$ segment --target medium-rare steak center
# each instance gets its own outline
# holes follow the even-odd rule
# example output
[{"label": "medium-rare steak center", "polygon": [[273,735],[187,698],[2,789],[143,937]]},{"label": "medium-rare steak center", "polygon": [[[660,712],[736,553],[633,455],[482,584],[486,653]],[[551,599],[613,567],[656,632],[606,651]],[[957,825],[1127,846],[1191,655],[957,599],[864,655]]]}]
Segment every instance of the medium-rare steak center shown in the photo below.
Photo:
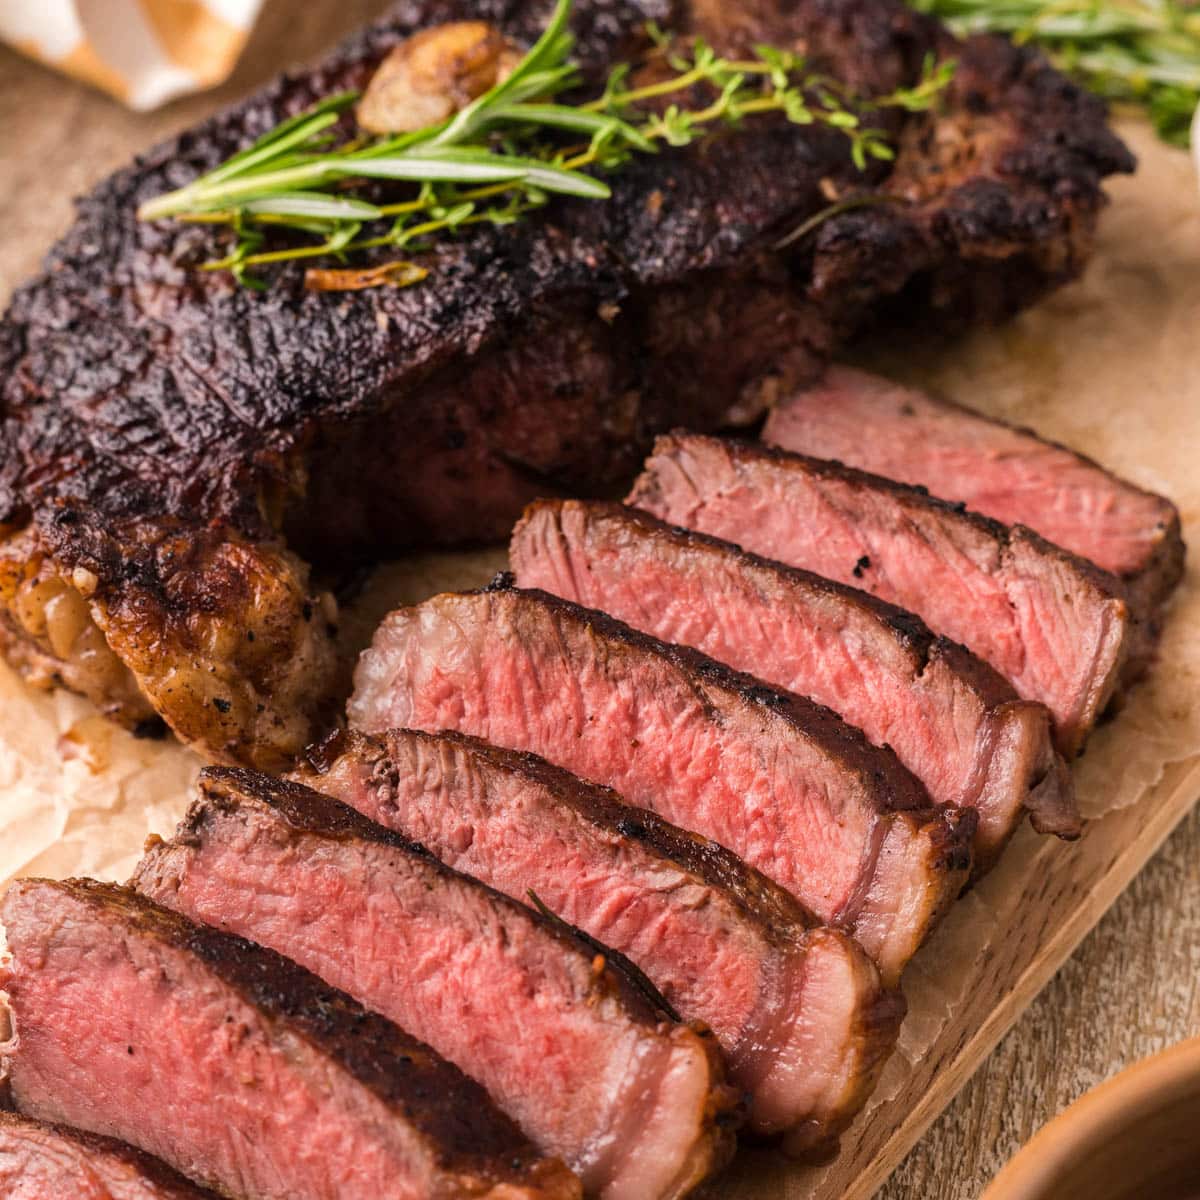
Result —
[{"label": "medium-rare steak center", "polygon": [[26,1114],[127,1141],[222,1194],[254,1200],[417,1200],[440,1195],[515,1200],[580,1200],[580,1182],[558,1160],[545,1159],[492,1104],[483,1089],[400,1029],[271,951],[189,921],[124,888],[82,880],[60,882],[26,879],[10,885],[1,909],[12,958],[3,978],[17,1034],[2,1052],[16,1106]]},{"label": "medium-rare steak center", "polygon": [[0,1111],[0,1194],[7,1200],[218,1200],[215,1194],[194,1185],[159,1162],[123,1143],[63,1127],[45,1124],[14,1113]]},{"label": "medium-rare steak center", "polygon": [[519,899],[531,894],[568,922],[629,957],[650,977],[681,1016],[709,1024],[727,1056],[731,1080],[750,1092],[750,1128],[759,1135],[785,1135],[789,1151],[826,1149],[866,1099],[894,1042],[903,1008],[901,996],[882,991],[876,969],[854,941],[839,931],[813,925],[794,898],[716,843],[696,837],[533,755],[509,751],[461,734],[393,730],[374,738],[355,733],[338,735],[313,753],[318,766],[302,779],[432,850],[441,860]]},{"label": "medium-rare steak center", "polygon": [[1008,524],[1024,524],[1054,543],[1117,576],[1127,584],[1135,611],[1152,621],[1182,576],[1184,555],[1179,512],[1167,498],[1139,488],[1065,447],[1039,438],[1033,431],[990,419],[973,410],[850,368],[832,367],[817,384],[791,395],[774,408],[763,430],[763,440],[809,456],[836,460],[900,482],[924,486],[933,494]]},{"label": "medium-rare steak center", "polygon": [[934,809],[924,791],[890,751],[875,747],[831,711],[731,670],[689,648],[664,644],[594,611],[536,592],[501,585],[479,593],[440,596],[388,616],[360,661],[349,715],[352,726],[374,733],[397,727],[459,730],[511,748],[535,752],[581,776],[616,788],[626,800],[725,845],[792,893],[821,919],[853,930],[891,982],[965,881],[976,817],[968,810]]},{"label": "medium-rare steak center", "polygon": [[1057,745],[1068,758],[1076,753],[1119,686],[1129,653],[1138,640],[1120,580],[1019,526],[1010,529],[953,504],[931,498],[926,492],[830,462],[751,444],[682,434],[661,437],[628,501],[661,519],[734,542],[762,555],[868,591],[923,618],[934,631],[966,645],[1006,678],[1023,698],[1045,704],[1054,720]]},{"label": "medium-rare steak center", "polygon": [[564,1159],[581,1177],[587,1194],[605,1200],[675,1200],[731,1156],[738,1095],[724,1084],[723,1065],[710,1036],[670,1022],[622,972],[621,964],[528,908],[443,865],[424,851],[327,796],[253,772],[226,769],[202,774],[199,795],[173,840],[150,849],[133,882],[141,893],[187,916],[259,942],[285,955],[416,1035],[478,1081],[545,1153]]},{"label": "medium-rare steak center", "polygon": [[665,524],[638,510],[610,504],[548,501],[531,506],[514,532],[509,556],[519,582],[607,612],[666,641],[692,645],[724,663],[829,706],[866,733],[876,745],[889,746],[936,800],[977,811],[976,871],[984,870],[996,857],[1027,807],[1039,827],[1073,837],[1079,830],[1069,775],[1050,744],[1048,711],[1041,705],[1023,701],[997,673],[956,644],[935,637],[915,616],[860,591],[745,553],[734,545]]}]

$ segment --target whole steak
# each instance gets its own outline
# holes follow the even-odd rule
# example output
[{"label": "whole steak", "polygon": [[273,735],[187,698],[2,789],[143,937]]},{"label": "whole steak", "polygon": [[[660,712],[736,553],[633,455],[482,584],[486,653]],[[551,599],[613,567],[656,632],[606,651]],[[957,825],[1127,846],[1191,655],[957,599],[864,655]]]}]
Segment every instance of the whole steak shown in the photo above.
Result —
[{"label": "whole steak", "polygon": [[[865,96],[916,81],[928,54],[957,58],[958,70],[939,113],[887,116],[897,161],[858,172],[836,130],[762,119],[686,148],[643,159],[616,175],[611,201],[562,201],[521,222],[440,245],[426,257],[432,276],[420,287],[331,294],[305,291],[302,263],[271,269],[264,294],[196,269],[226,243],[200,226],[138,223],[137,203],[187,182],[318,97],[364,85],[387,50],[418,29],[463,15],[485,18],[525,45],[543,28],[550,5],[538,0],[407,0],[312,69],[285,77],[107,179],[79,203],[79,219],[0,322],[0,517],[8,536],[0,555],[0,639],[10,660],[32,680],[75,687],[132,726],[161,719],[211,758],[273,767],[295,755],[337,689],[333,607],[316,593],[307,564],[343,565],[413,546],[501,538],[525,502],[542,493],[611,491],[633,472],[653,433],[683,422],[702,430],[752,420],[777,393],[812,378],[835,345],[867,320],[916,311],[945,324],[1003,316],[1076,274],[1089,253],[1104,175],[1132,168],[1131,156],[1106,127],[1102,106],[1057,75],[1034,53],[991,38],[962,43],[896,0],[756,0],[735,6],[711,0],[580,0],[574,18],[579,60],[591,81],[645,49],[647,20],[733,51],[759,41],[805,50],[815,62]],[[781,251],[776,246],[834,198],[868,189],[895,200],[839,213]]]}]

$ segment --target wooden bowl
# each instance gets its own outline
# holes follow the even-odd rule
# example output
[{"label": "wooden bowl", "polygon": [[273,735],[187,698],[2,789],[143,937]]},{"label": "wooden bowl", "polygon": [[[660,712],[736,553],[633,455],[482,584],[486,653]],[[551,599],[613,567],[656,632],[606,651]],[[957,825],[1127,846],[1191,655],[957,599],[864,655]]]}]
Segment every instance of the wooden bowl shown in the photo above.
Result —
[{"label": "wooden bowl", "polygon": [[1091,1091],[1047,1124],[998,1175],[984,1195],[984,1200],[1200,1200],[1200,1037],[1177,1045],[1133,1066]]}]

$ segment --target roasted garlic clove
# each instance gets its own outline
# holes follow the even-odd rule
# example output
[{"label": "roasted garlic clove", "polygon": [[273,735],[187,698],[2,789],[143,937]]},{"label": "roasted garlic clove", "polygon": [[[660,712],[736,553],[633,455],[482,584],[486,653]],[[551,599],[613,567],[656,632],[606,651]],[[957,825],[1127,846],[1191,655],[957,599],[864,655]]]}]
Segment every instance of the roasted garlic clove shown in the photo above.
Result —
[{"label": "roasted garlic clove", "polygon": [[520,50],[492,25],[481,21],[463,21],[444,24],[417,33],[393,49],[375,72],[356,111],[359,125],[366,131],[383,134],[414,131],[442,121],[506,78],[520,61]]}]

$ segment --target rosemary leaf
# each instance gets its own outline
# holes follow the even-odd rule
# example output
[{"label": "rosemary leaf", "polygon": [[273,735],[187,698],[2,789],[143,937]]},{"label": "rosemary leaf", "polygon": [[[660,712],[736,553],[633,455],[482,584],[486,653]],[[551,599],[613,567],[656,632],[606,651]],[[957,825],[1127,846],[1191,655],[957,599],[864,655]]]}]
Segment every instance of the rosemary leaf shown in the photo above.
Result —
[{"label": "rosemary leaf", "polygon": [[267,143],[231,159],[207,176],[208,183],[212,184],[243,174],[264,162],[280,159],[288,150],[305,143],[311,143],[316,136],[338,122],[340,116],[334,112],[315,113],[306,120],[298,119],[293,129],[285,135],[270,138]]},{"label": "rosemary leaf", "polygon": [[210,173],[210,177],[223,177],[232,168],[239,166],[260,151],[276,145],[289,137],[295,129],[317,118],[322,118],[331,114],[335,117],[350,107],[358,98],[358,92],[348,91],[325,98],[302,112],[276,126],[261,136],[244,150],[234,155],[221,167]]},{"label": "rosemary leaf", "polygon": [[526,163],[527,167],[524,179],[530,185],[551,193],[603,200],[611,197],[611,188],[602,180],[582,172],[532,160],[518,159],[514,161]]},{"label": "rosemary leaf", "polygon": [[245,206],[245,211],[251,213],[261,212],[280,215],[321,218],[333,221],[349,220],[354,221],[375,219],[383,215],[377,206],[349,196],[341,197],[331,197],[319,192],[280,192],[272,194],[269,198],[249,201]]},{"label": "rosemary leaf", "polygon": [[448,155],[413,153],[409,155],[383,158],[353,160],[338,170],[345,175],[359,175],[370,178],[415,181],[472,183],[489,182],[509,182],[523,179],[528,172],[518,161],[483,151],[473,155],[466,151],[461,159]]}]

